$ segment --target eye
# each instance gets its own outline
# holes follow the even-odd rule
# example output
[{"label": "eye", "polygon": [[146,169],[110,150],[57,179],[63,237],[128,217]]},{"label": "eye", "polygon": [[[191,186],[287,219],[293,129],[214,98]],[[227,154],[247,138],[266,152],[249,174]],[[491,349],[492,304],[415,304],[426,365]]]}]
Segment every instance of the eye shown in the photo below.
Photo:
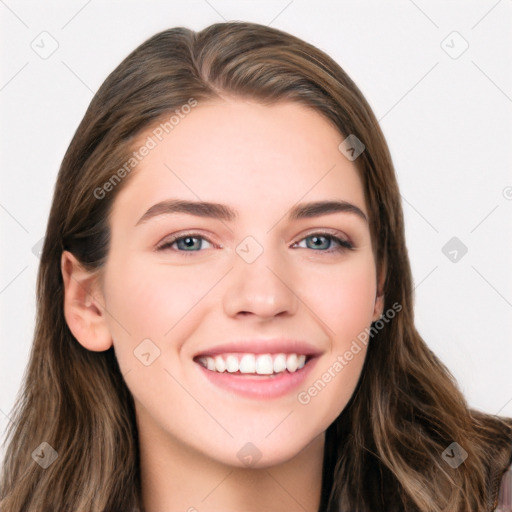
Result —
[{"label": "eye", "polygon": [[[294,246],[313,250],[326,253],[341,252],[354,249],[354,247],[349,241],[329,233],[313,233],[294,244]],[[204,243],[210,244],[210,249],[214,245],[200,233],[187,233],[180,236],[173,236],[165,241],[157,247],[157,251],[163,251],[170,250],[178,252],[187,253],[201,252],[204,248]],[[305,241],[306,246],[302,245]]]},{"label": "eye", "polygon": [[[306,243],[306,247],[299,245],[300,247],[317,250],[328,253],[335,252],[342,252],[346,250],[353,250],[354,246],[348,241],[328,233],[313,233],[302,239],[301,241],[294,245],[300,244],[305,241]],[[312,243],[307,243],[309,239]]]},{"label": "eye", "polygon": [[[210,244],[212,243],[204,237],[197,233],[188,233],[181,236],[175,236],[168,239],[158,246],[157,250],[161,251],[166,250],[174,250],[180,252],[199,252],[203,247],[203,242]],[[172,248],[176,244],[177,249]]]}]

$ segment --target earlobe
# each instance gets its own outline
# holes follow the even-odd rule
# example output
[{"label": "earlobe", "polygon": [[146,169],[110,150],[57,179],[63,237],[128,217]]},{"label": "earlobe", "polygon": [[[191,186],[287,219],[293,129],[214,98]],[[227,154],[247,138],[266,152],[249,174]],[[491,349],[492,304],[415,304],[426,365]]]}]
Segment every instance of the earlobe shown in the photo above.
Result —
[{"label": "earlobe", "polygon": [[112,346],[112,338],[106,320],[106,313],[103,305],[104,301],[98,283],[98,276],[86,270],[72,253],[64,250],[61,257],[61,269],[64,285],[64,314],[69,328],[76,340],[85,348],[92,351],[106,351]]}]

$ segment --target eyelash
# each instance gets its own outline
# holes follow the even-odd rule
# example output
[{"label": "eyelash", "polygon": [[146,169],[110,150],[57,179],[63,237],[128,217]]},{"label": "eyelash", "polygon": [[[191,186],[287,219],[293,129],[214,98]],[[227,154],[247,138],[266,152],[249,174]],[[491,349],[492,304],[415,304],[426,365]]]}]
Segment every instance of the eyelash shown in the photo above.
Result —
[{"label": "eyelash", "polygon": [[[354,250],[354,246],[348,241],[329,233],[320,232],[316,232],[310,234],[296,242],[294,245],[308,238],[317,237],[322,237],[338,244],[338,248],[317,251],[310,249],[316,252],[331,253],[340,253],[348,250],[350,251]],[[171,250],[182,253],[187,256],[191,256],[193,253],[202,252],[202,250],[186,251],[171,249],[171,246],[175,243],[188,238],[194,238],[204,240],[214,245],[210,240],[198,233],[191,232],[172,238],[161,245],[157,247],[157,251],[162,251]]]}]

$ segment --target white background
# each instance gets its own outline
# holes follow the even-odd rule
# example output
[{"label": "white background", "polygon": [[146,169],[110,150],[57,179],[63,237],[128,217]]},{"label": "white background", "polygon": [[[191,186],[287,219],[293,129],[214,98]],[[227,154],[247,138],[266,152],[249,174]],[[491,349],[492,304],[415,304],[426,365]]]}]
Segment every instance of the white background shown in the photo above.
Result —
[{"label": "white background", "polygon": [[[408,245],[415,284],[416,322],[422,337],[454,374],[471,405],[488,413],[512,416],[512,252],[511,241],[512,200],[512,1],[367,1],[242,1],[212,0],[152,2],[86,0],[53,2],[1,0],[0,136],[1,154],[0,222],[1,248],[0,283],[0,436],[4,432],[28,359],[34,324],[36,274],[39,260],[31,250],[44,235],[56,175],[65,150],[93,95],[111,70],[133,49],[155,33],[177,25],[199,30],[212,23],[234,19],[268,24],[298,36],[326,51],[346,70],[366,96],[381,123],[394,160],[403,198]],[[469,249],[455,264],[443,254],[442,247],[456,235]],[[30,46],[50,48],[50,35],[39,36],[45,30],[59,43],[56,51],[44,60]]]}]

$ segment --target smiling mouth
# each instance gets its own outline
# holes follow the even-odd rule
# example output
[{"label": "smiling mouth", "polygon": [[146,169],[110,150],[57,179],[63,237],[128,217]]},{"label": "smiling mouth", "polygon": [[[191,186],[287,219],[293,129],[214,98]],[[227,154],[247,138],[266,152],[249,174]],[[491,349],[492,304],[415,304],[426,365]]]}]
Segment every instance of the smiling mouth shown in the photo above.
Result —
[{"label": "smiling mouth", "polygon": [[[232,354],[199,355],[193,359],[200,373],[205,377],[207,382],[213,384],[216,389],[245,398],[261,401],[272,400],[282,398],[291,394],[301,386],[311,374],[320,358],[320,354],[299,355],[292,353],[263,354],[231,353]],[[274,361],[279,371],[274,371]],[[230,365],[229,372],[227,366],[228,362]],[[227,358],[234,355],[234,358]],[[219,370],[216,369],[219,363]]]},{"label": "smiling mouth", "polygon": [[262,354],[240,353],[227,353],[214,356],[198,356],[193,359],[196,363],[215,373],[221,373],[245,376],[268,378],[274,377],[288,373],[294,373],[302,369],[314,357],[308,355],[293,353]]}]

